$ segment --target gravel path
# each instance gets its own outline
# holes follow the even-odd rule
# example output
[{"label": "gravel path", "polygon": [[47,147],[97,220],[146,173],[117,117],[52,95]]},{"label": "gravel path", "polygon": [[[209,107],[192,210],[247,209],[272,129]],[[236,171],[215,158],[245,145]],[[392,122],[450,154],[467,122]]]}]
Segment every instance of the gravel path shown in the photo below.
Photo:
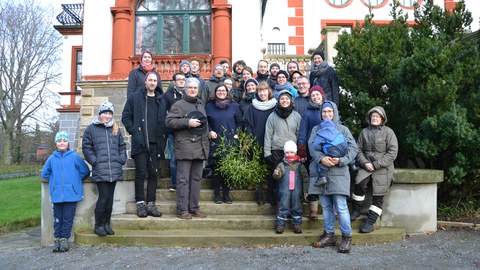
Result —
[{"label": "gravel path", "polygon": [[428,235],[409,236],[401,242],[371,245],[354,245],[350,254],[338,254],[334,248],[318,249],[310,247],[297,247],[293,246],[254,248],[166,248],[144,247],[86,247],[73,245],[69,253],[57,254],[52,253],[50,248],[32,247],[10,247],[0,246],[0,269],[163,269],[267,269],[423,269],[480,269],[480,231],[471,229],[447,229]]}]

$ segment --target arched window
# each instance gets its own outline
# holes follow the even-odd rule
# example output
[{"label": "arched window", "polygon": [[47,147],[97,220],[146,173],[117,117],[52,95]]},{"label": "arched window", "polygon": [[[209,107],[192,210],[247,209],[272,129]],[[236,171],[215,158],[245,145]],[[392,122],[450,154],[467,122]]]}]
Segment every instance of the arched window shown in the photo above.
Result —
[{"label": "arched window", "polygon": [[407,8],[412,8],[420,1],[418,0],[398,0],[398,1],[400,4],[400,6]]},{"label": "arched window", "polygon": [[338,7],[343,7],[350,3],[353,0],[328,0],[328,3],[331,5]]},{"label": "arched window", "polygon": [[367,7],[370,7],[374,8],[384,6],[387,2],[387,0],[362,0]]},{"label": "arched window", "polygon": [[211,53],[211,11],[210,0],[140,0],[137,5],[135,13],[135,54],[138,55],[143,51],[148,50],[155,54],[207,54]]}]

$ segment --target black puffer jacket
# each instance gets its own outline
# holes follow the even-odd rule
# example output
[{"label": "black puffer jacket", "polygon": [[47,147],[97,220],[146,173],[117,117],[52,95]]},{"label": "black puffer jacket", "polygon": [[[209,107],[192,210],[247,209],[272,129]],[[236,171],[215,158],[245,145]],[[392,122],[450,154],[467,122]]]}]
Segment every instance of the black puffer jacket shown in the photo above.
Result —
[{"label": "black puffer jacket", "polygon": [[[145,77],[147,72],[143,69],[141,65],[140,65],[136,68],[132,69],[128,76],[127,93],[127,98],[131,95],[139,90],[143,87],[145,86]],[[163,93],[162,87],[162,83],[160,75],[157,73],[155,69],[153,71],[158,74],[157,75],[158,80],[157,83],[161,92],[159,93]]]},{"label": "black puffer jacket", "polygon": [[[128,98],[122,113],[122,121],[127,131],[131,136],[131,155],[132,157],[140,153],[149,151],[149,144],[147,128],[147,113],[146,109],[147,93],[146,85],[142,88],[133,94]],[[158,158],[163,160],[166,141],[166,133],[164,129],[161,128],[166,126],[161,122],[166,120],[161,117],[160,102],[161,104],[161,89],[157,87],[155,92],[156,98],[156,102],[159,107],[157,121],[157,144]]]},{"label": "black puffer jacket", "polygon": [[110,182],[123,180],[123,172],[122,167],[126,162],[127,158],[126,151],[126,146],[122,134],[119,132],[116,136],[112,134],[113,127],[107,127],[103,124],[99,123],[91,123],[86,129],[83,136],[82,145],[82,150],[86,160],[92,167],[92,182]]}]

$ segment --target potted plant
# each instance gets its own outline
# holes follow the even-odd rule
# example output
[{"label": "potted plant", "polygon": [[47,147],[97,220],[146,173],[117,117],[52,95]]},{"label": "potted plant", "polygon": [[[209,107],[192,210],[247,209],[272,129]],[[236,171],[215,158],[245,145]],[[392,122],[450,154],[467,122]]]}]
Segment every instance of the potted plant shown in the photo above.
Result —
[{"label": "potted plant", "polygon": [[253,186],[256,187],[260,182],[264,180],[267,173],[268,172],[262,156],[262,147],[256,142],[256,138],[243,129],[238,132],[238,139],[229,140],[222,136],[217,145],[217,150],[214,154],[215,157],[220,157],[217,169],[224,177],[230,186],[236,189],[245,189],[249,186]]}]

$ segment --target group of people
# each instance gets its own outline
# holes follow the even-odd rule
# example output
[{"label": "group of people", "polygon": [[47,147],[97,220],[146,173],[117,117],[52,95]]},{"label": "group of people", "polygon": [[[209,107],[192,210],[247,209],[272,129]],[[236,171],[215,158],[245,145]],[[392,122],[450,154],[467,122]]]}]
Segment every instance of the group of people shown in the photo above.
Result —
[{"label": "group of people", "polygon": [[[334,69],[328,65],[322,50],[312,55],[312,67],[309,78],[303,75],[295,61],[288,62],[287,70],[281,70],[279,64],[259,60],[255,77],[252,69],[242,60],[235,62],[230,75],[228,61],[223,61],[214,67],[212,76],[206,81],[200,77],[202,62],[196,58],[182,61],[167,91],[163,91],[159,74],[155,70],[152,54],[147,51],[142,54],[141,65],[130,71],[126,101],[121,120],[131,138],[131,155],[135,164],[135,198],[138,217],[159,217],[163,214],[155,207],[158,161],[168,155],[172,184],[170,190],[177,193],[177,217],[181,219],[204,218],[208,215],[199,208],[200,184],[205,166],[211,169],[215,204],[233,203],[227,181],[217,169],[221,156],[215,154],[219,139],[236,140],[241,128],[254,135],[263,152],[269,171],[265,177],[268,189],[264,191],[262,183],[258,185],[256,202],[261,205],[267,202],[277,209],[276,233],[282,234],[290,217],[292,221],[294,233],[302,233],[302,201],[309,201],[310,208],[309,219],[317,220],[318,200],[321,204],[324,220],[324,234],[313,245],[317,248],[336,245],[334,235],[335,215],[339,219],[342,242],[337,251],[345,253],[351,250],[351,221],[359,217],[363,208],[368,182],[373,182],[373,202],[360,232],[367,233],[374,230],[374,223],[382,211],[383,199],[393,179],[393,162],[397,156],[398,145],[394,132],[385,125],[387,118],[383,107],[372,108],[367,114],[368,127],[362,130],[357,143],[348,128],[341,124],[339,113],[339,81]],[[83,137],[82,148],[85,158],[92,167],[92,182],[97,183],[99,194],[95,210],[94,233],[100,236],[115,234],[110,225],[115,182],[122,179],[122,167],[127,159],[125,142],[113,118],[113,103],[105,102],[100,105],[98,115],[86,129]],[[68,138],[57,134],[56,141],[57,151],[47,160],[42,175],[49,180],[53,203],[74,202],[82,198],[53,201],[55,192],[82,192],[74,184],[71,189],[53,190],[55,186],[63,184],[61,172],[55,173],[53,163],[61,162],[72,151],[68,149]],[[62,222],[64,209],[54,207],[56,251],[61,251],[61,244],[71,235],[64,233],[74,220]],[[89,173],[73,152],[76,173],[75,178],[79,181]],[[350,194],[350,171],[355,168],[355,161],[360,168],[355,180],[354,193]],[[346,199],[352,196],[352,215],[348,209]],[[144,186],[145,175],[147,179],[146,197]],[[61,199],[69,197],[62,194]]]}]

